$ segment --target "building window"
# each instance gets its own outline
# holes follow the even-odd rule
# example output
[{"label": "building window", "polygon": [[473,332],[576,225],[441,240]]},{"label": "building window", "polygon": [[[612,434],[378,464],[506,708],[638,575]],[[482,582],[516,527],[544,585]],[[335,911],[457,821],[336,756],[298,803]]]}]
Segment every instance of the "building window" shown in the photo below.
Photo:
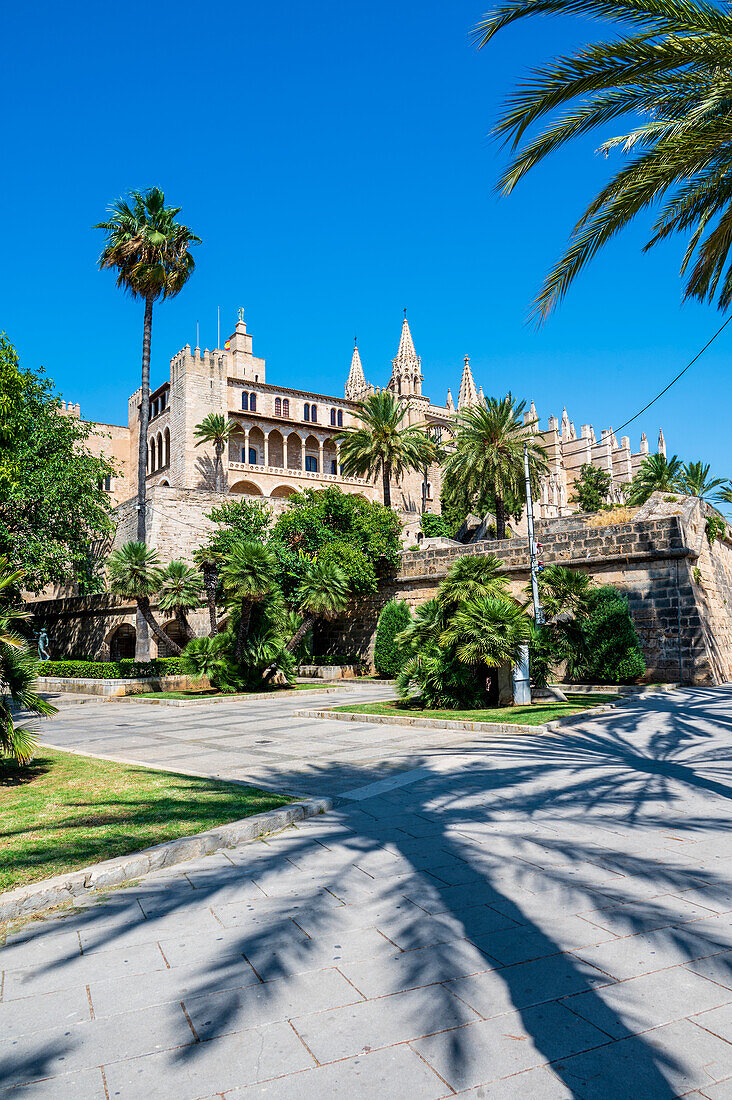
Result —
[{"label": "building window", "polygon": [[318,473],[318,466],[317,457],[307,455],[305,459],[305,470],[309,472]]},{"label": "building window", "polygon": [[251,412],[256,412],[257,408],[257,399],[255,393],[251,393],[249,396],[249,407]]},{"label": "building window", "polygon": [[248,411],[249,407],[249,397],[248,393],[244,392],[243,391],[241,399],[241,404],[242,410]]},{"label": "building window", "polygon": [[310,405],[306,403],[304,406],[304,420],[309,422],[310,418]]},{"label": "building window", "polygon": [[330,422],[331,426],[336,426],[336,410],[333,408],[331,408],[330,413]]},{"label": "building window", "polygon": [[343,414],[342,410],[338,410],[337,415],[337,423],[338,427],[342,427],[343,425]]},{"label": "building window", "polygon": [[107,492],[111,492],[111,477],[112,476],[108,475],[99,481],[99,487]]},{"label": "building window", "polygon": [[330,470],[331,474],[336,475],[338,471],[337,470],[337,460],[331,460],[330,465]]},{"label": "building window", "polygon": [[257,451],[255,447],[250,447],[248,452],[249,458],[249,465],[257,465]]},{"label": "building window", "polygon": [[278,396],[275,400],[275,416],[282,416],[282,400]]},{"label": "building window", "polygon": [[432,499],[432,486],[430,482],[426,482],[426,495],[428,499]]},{"label": "building window", "polygon": [[282,404],[282,413],[283,417],[289,418],[290,414],[289,399],[283,399]]},{"label": "building window", "polygon": [[245,447],[242,447],[241,452],[241,460],[242,464],[246,464],[247,460],[247,456],[246,449]]},{"label": "building window", "polygon": [[313,404],[311,407],[311,422],[317,422],[317,406]]}]

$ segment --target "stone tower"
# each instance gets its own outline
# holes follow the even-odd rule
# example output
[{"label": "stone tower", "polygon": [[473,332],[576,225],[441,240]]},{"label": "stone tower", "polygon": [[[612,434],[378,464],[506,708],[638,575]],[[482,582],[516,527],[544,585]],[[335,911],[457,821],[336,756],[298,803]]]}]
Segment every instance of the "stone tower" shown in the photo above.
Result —
[{"label": "stone tower", "polygon": [[345,388],[345,397],[350,400],[357,401],[362,400],[371,389],[366,380],[356,340],[354,340],[354,348],[348,377]]},{"label": "stone tower", "polygon": [[421,357],[417,356],[407,318],[405,309],[399,346],[397,355],[392,362],[392,374],[388,387],[392,392],[399,396],[421,396],[423,377],[421,371]]}]

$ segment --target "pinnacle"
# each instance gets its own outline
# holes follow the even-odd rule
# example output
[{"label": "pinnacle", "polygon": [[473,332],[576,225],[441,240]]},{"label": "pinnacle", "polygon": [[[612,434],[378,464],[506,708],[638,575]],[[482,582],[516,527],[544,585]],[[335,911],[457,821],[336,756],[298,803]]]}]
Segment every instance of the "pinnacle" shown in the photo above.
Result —
[{"label": "pinnacle", "polygon": [[465,407],[475,407],[479,402],[478,395],[471,370],[469,356],[464,356],[464,366],[459,393],[457,406],[459,411]]},{"label": "pinnacle", "polygon": [[393,361],[393,376],[404,371],[419,372],[421,363],[421,359],[417,356],[413,340],[407,319],[405,315],[402,325],[402,329],[400,339],[397,355]]},{"label": "pinnacle", "polygon": [[367,387],[367,383],[365,377],[358,348],[354,346],[349,374],[345,389],[345,397],[352,400],[357,400]]}]

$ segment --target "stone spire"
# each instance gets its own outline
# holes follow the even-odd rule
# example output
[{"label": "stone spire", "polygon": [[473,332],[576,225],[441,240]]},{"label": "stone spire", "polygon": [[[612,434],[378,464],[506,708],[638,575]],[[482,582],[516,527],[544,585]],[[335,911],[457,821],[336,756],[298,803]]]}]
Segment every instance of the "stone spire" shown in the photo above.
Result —
[{"label": "stone spire", "polygon": [[421,370],[421,357],[417,356],[407,318],[405,309],[398,351],[392,362],[392,376],[388,388],[400,395],[421,394],[422,375]]},{"label": "stone spire", "polygon": [[641,436],[640,445],[640,453],[646,455],[649,453],[649,446],[646,434],[644,431]]},{"label": "stone spire", "polygon": [[563,441],[568,441],[570,434],[570,422],[567,411],[565,406],[563,410],[561,422],[561,436]]},{"label": "stone spire", "polygon": [[447,393],[446,406],[447,410],[451,412],[455,412],[455,407],[450,388],[449,387]]},{"label": "stone spire", "polygon": [[658,453],[666,456],[666,447],[664,435],[662,429],[659,429],[658,446]]},{"label": "stone spire", "polygon": [[469,356],[464,356],[464,366],[459,393],[457,409],[460,410],[466,407],[475,407],[478,403],[478,395],[471,370]]},{"label": "stone spire", "polygon": [[367,384],[364,373],[356,341],[354,339],[354,347],[350,369],[345,388],[345,397],[350,400],[358,400],[367,388]]},{"label": "stone spire", "polygon": [[478,393],[478,401],[482,406],[486,407],[486,401],[483,389],[481,384]]}]

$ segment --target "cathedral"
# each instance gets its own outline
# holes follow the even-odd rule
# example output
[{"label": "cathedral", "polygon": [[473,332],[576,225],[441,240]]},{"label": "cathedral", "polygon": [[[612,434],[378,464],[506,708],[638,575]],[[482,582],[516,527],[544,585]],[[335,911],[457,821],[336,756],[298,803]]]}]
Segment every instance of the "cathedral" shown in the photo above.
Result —
[{"label": "cathedral", "polygon": [[[354,345],[343,397],[277,385],[266,379],[265,360],[254,355],[253,340],[240,311],[234,331],[222,348],[202,351],[187,345],[170,360],[170,377],[150,393],[147,451],[147,485],[185,490],[214,490],[213,448],[197,444],[195,426],[212,412],[226,416],[233,426],[224,462],[228,495],[281,502],[300,490],[337,485],[343,492],[359,494],[368,500],[381,500],[381,482],[341,475],[336,434],[343,428],[358,424],[358,402],[377,389],[366,379],[358,347]],[[628,435],[618,441],[611,428],[601,429],[599,439],[590,423],[581,425],[579,435],[565,408],[560,419],[551,414],[544,428],[532,400],[523,421],[539,435],[548,455],[549,469],[541,484],[536,509],[539,518],[562,516],[577,510],[571,500],[573,484],[583,464],[592,463],[610,474],[612,499],[621,500],[620,487],[629,481],[650,449],[644,432],[638,451],[633,453]],[[405,311],[399,342],[387,388],[407,407],[404,423],[424,425],[448,443],[457,411],[485,402],[482,388],[476,389],[468,355],[464,359],[456,403],[449,388],[444,404],[435,404],[423,391],[423,374]],[[115,506],[135,496],[141,390],[129,396],[127,425],[95,424],[93,430],[101,452],[112,461],[116,471],[106,487]],[[423,471],[412,471],[392,487],[392,504],[407,522],[424,511],[440,512],[441,469],[436,466]],[[80,416],[79,406],[61,402],[64,415]],[[658,450],[665,454],[663,432],[659,433]]]}]

